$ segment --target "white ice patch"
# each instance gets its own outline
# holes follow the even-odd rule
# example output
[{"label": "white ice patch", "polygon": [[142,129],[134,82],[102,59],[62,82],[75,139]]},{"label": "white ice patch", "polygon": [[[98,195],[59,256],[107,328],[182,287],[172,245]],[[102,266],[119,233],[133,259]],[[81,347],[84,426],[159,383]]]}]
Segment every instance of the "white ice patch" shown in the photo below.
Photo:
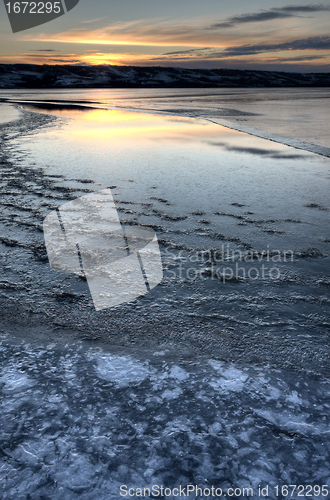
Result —
[{"label": "white ice patch", "polygon": [[232,366],[226,366],[222,363],[218,361],[213,360],[209,360],[209,364],[217,371],[220,376],[219,378],[214,378],[209,382],[212,387],[217,390],[226,391],[240,392],[244,389],[245,383],[248,379],[248,375],[244,372]]},{"label": "white ice patch", "polygon": [[91,359],[95,359],[96,363],[95,369],[98,376],[121,387],[126,387],[132,384],[139,384],[148,377],[151,377],[152,371],[148,366],[129,357],[105,355],[101,356],[92,356]]},{"label": "white ice patch", "polygon": [[210,425],[208,430],[210,435],[215,436],[222,430],[222,426],[220,422],[215,422],[211,425]]},{"label": "white ice patch", "polygon": [[34,386],[37,382],[29,378],[26,374],[12,371],[11,369],[7,371],[3,372],[1,377],[0,382],[4,383],[3,392],[6,394],[13,394],[23,392],[30,388]]},{"label": "white ice patch", "polygon": [[298,395],[297,391],[292,391],[292,393],[286,397],[286,401],[290,403],[290,402],[294,404],[295,405],[300,405],[304,402],[303,401]]},{"label": "white ice patch", "polygon": [[169,376],[178,380],[179,381],[183,381],[189,378],[189,374],[183,369],[176,365],[174,365],[171,369],[169,375]]},{"label": "white ice patch", "polygon": [[163,392],[162,397],[162,398],[166,400],[170,400],[178,398],[182,393],[182,390],[179,388],[175,388],[177,389],[171,390],[168,389]]}]

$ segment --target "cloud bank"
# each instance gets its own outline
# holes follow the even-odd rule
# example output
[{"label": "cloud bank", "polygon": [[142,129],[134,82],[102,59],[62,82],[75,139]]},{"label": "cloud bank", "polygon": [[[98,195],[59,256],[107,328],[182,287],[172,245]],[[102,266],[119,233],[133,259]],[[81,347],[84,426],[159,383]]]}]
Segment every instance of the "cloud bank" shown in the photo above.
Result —
[{"label": "cloud bank", "polygon": [[213,24],[207,28],[213,30],[221,28],[231,28],[241,24],[247,23],[260,22],[299,16],[303,13],[305,14],[326,11],[330,11],[330,7],[323,4],[311,5],[291,6],[286,6],[278,8],[272,8],[268,10],[263,10],[257,13],[250,13],[231,17],[224,21]]}]

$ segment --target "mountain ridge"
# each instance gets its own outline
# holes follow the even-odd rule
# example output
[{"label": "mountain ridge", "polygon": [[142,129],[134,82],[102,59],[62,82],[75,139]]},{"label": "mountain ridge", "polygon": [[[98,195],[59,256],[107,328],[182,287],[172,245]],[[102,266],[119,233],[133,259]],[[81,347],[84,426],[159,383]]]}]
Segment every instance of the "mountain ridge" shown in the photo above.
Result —
[{"label": "mountain ridge", "polygon": [[39,88],[192,88],[251,87],[330,87],[330,73],[302,73],[270,71],[227,69],[194,69],[162,67],[117,66],[103,65],[94,66],[80,65],[46,65],[24,64],[1,64],[0,69],[0,89]]}]

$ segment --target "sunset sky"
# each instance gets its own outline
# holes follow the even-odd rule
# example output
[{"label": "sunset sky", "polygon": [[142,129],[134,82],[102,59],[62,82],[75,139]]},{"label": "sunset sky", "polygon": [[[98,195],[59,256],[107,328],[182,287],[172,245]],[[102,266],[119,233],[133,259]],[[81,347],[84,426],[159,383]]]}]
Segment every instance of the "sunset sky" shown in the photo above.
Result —
[{"label": "sunset sky", "polygon": [[107,64],[153,66],[177,66],[189,68],[226,68],[301,71],[330,71],[330,2],[318,3],[307,3],[302,1],[262,0],[251,1],[237,0],[166,0],[122,0],[117,2],[106,0],[80,0],[79,4],[66,15],[39,27],[13,34],[8,20],[4,3],[0,3],[0,63],[75,64]]}]

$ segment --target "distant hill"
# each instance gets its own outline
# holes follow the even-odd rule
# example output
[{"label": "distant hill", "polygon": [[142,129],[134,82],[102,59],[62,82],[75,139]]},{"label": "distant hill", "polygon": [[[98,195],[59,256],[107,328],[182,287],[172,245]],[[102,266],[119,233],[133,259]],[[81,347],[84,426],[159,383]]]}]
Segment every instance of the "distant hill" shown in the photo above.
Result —
[{"label": "distant hill", "polygon": [[6,64],[0,66],[0,89],[36,88],[168,88],[253,87],[330,87],[330,73],[297,73],[270,71],[238,70],[232,69],[196,69],[153,67],[114,66],[107,65],[89,66],[65,65],[53,65]]}]

